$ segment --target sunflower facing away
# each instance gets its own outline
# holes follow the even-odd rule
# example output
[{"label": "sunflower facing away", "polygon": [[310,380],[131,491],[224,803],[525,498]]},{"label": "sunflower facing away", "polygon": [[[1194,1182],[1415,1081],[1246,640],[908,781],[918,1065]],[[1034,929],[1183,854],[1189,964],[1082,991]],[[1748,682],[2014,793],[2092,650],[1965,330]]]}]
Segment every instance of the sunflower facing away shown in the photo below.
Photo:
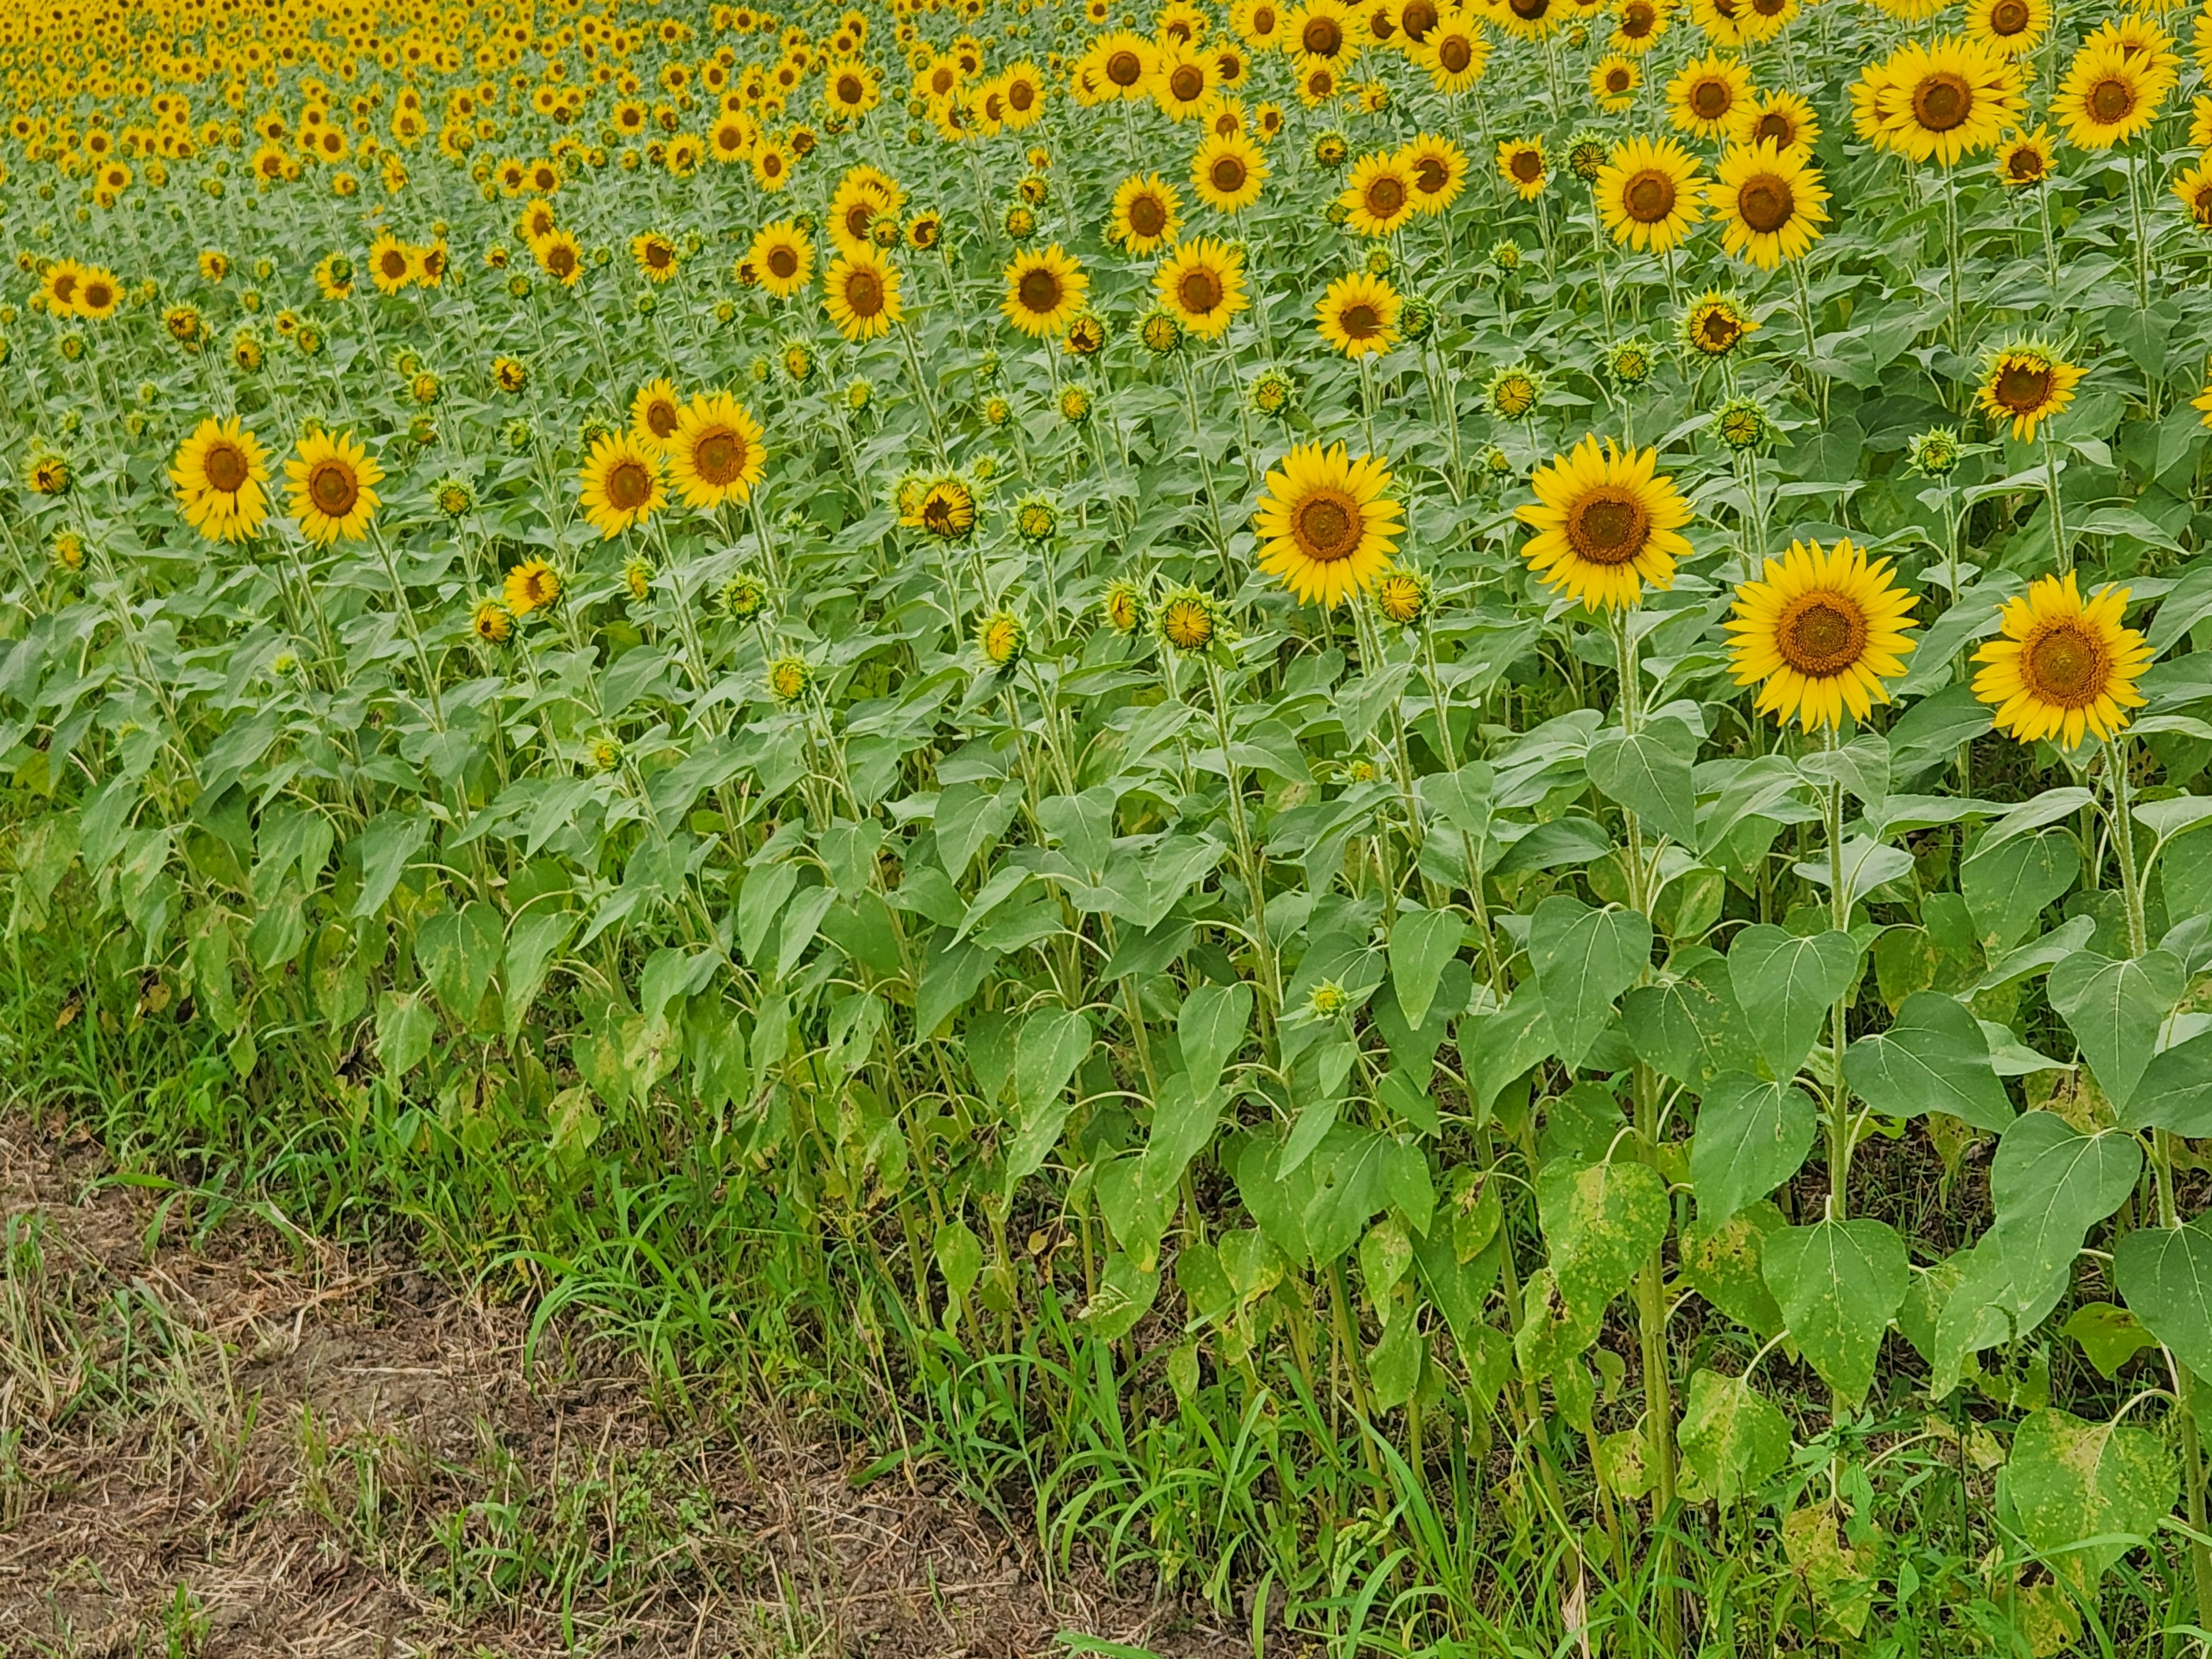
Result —
[{"label": "sunflower facing away", "polygon": [[1829,218],[1825,204],[1831,196],[1818,170],[1802,150],[1780,150],[1769,140],[1753,146],[1733,146],[1720,165],[1717,181],[1708,188],[1708,198],[1723,228],[1723,247],[1728,253],[1742,255],[1761,269],[1771,270],[1781,261],[1799,259],[1822,234],[1819,227]]},{"label": "sunflower facing away", "polygon": [[1077,261],[1055,243],[1047,249],[1020,253],[1004,269],[1006,292],[1001,310],[1018,330],[1035,338],[1050,337],[1065,332],[1071,320],[1083,311],[1090,281]]},{"label": "sunflower facing away", "polygon": [[685,408],[664,451],[672,482],[687,506],[711,509],[730,501],[745,501],[763,472],[766,457],[759,423],[726,392],[698,396]]},{"label": "sunflower facing away", "polygon": [[2039,341],[2025,341],[2004,347],[1990,357],[1978,391],[1979,405],[1996,420],[2011,420],[2014,436],[2022,441],[2033,441],[2039,424],[2055,416],[2072,400],[2075,387],[2087,372],[2083,368],[2064,362]]},{"label": "sunflower facing away", "polygon": [[284,465],[292,487],[290,506],[303,536],[323,546],[340,538],[356,539],[365,533],[380,502],[373,487],[384,477],[381,467],[349,434],[314,431],[302,437],[295,457]]},{"label": "sunflower facing away", "polygon": [[1317,600],[1331,609],[1352,592],[1369,591],[1388,568],[1403,526],[1401,505],[1386,494],[1391,475],[1382,460],[1372,456],[1350,457],[1342,442],[1328,447],[1313,441],[1293,448],[1269,474],[1253,521],[1261,544],[1257,567],[1279,580],[1302,604]]},{"label": "sunflower facing away", "polygon": [[1415,212],[1415,184],[1409,169],[1399,155],[1376,151],[1356,162],[1338,201],[1346,211],[1346,226],[1364,237],[1382,237],[1397,229]]},{"label": "sunflower facing away", "polygon": [[1217,338],[1225,332],[1236,315],[1249,307],[1241,252],[1216,238],[1202,237],[1181,243],[1158,267],[1153,283],[1160,302],[1189,333],[1206,338]]},{"label": "sunflower facing away", "polygon": [[1902,674],[1914,597],[1894,583],[1886,560],[1868,561],[1864,550],[1845,538],[1824,553],[1817,543],[1793,542],[1782,561],[1765,560],[1764,579],[1739,584],[1729,631],[1736,684],[1759,686],[1753,708],[1784,724],[1796,716],[1805,731],[1839,726],[1845,708],[1860,721],[1868,719],[1873,702],[1889,701],[1883,680]]},{"label": "sunflower facing away", "polygon": [[608,540],[666,504],[659,455],[644,446],[632,432],[606,434],[595,441],[580,472],[580,503],[587,521]]},{"label": "sunflower facing away", "polygon": [[842,252],[830,265],[824,278],[824,304],[832,322],[848,342],[862,343],[884,335],[902,316],[898,270],[870,245]]},{"label": "sunflower facing away", "polygon": [[1399,340],[1397,321],[1401,299],[1389,280],[1361,270],[1340,277],[1330,284],[1317,307],[1318,329],[1324,340],[1348,357],[1356,358],[1387,350]]},{"label": "sunflower facing away", "polygon": [[187,521],[211,540],[234,543],[252,537],[268,514],[266,487],[270,480],[266,453],[253,434],[243,429],[239,416],[226,419],[204,418],[179,447],[170,471],[180,508]]},{"label": "sunflower facing away", "polygon": [[806,288],[811,279],[814,258],[811,238],[799,229],[793,221],[780,220],[763,226],[754,237],[744,259],[762,285],[774,298],[785,299]]},{"label": "sunflower facing away", "polygon": [[2069,750],[2078,747],[2087,733],[2106,739],[2129,724],[2128,708],[2143,706],[2145,696],[2134,685],[2154,654],[2139,632],[2124,625],[2123,617],[2130,591],[2106,586],[2084,602],[2074,571],[2063,575],[2040,577],[2025,594],[2006,602],[2001,612],[2001,636],[1980,647],[1974,659],[1984,665],[1972,683],[1976,697],[1993,707],[1995,725],[2023,743],[2052,739]]},{"label": "sunflower facing away", "polygon": [[1522,556],[1540,580],[1592,609],[1626,607],[1638,602],[1644,582],[1662,589],[1672,586],[1676,560],[1690,556],[1691,546],[1680,530],[1691,521],[1692,511],[1668,476],[1656,474],[1656,450],[1620,450],[1609,440],[1603,444],[1593,434],[1583,439],[1572,452],[1536,470],[1531,483],[1538,500],[1518,507],[1516,515],[1537,532],[1523,545]]},{"label": "sunflower facing away", "polygon": [[1180,222],[1180,197],[1174,186],[1153,173],[1126,179],[1117,188],[1112,205],[1109,234],[1127,252],[1135,255],[1154,252],[1173,238]]},{"label": "sunflower facing away", "polygon": [[1679,245],[1703,215],[1702,194],[1705,185],[1696,159],[1676,140],[1638,137],[1620,145],[1599,172],[1592,188],[1600,215],[1617,242],[1627,242],[1636,250],[1663,253]]}]

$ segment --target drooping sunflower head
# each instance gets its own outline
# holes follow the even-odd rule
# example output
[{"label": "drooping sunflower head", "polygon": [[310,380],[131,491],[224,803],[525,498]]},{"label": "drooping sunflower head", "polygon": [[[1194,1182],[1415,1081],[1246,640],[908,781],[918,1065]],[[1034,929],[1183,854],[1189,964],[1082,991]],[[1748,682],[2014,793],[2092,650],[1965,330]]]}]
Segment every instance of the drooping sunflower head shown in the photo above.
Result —
[{"label": "drooping sunflower head", "polygon": [[1089,278],[1057,242],[1044,250],[1021,253],[1004,269],[1006,292],[1001,311],[1018,331],[1034,338],[1049,337],[1063,333],[1073,319],[1082,310],[1088,292]]},{"label": "drooping sunflower head", "polygon": [[2089,735],[2106,740],[2129,723],[2128,710],[2147,701],[2136,684],[2154,654],[2140,632],[2124,624],[2130,590],[2106,586],[2084,601],[2075,571],[2039,578],[2027,593],[2006,602],[2001,612],[2001,634],[1976,652],[1982,666],[1972,684],[1977,698],[1993,708],[1995,725],[2024,743],[2049,739],[2070,750]]},{"label": "drooping sunflower head", "polygon": [[384,477],[381,467],[349,433],[328,433],[317,429],[302,436],[295,458],[286,463],[286,474],[292,486],[290,507],[303,535],[321,545],[339,539],[359,539],[367,531],[380,502],[373,487]]},{"label": "drooping sunflower head", "polygon": [[1185,331],[1202,338],[1218,338],[1225,332],[1235,317],[1248,307],[1242,250],[1213,237],[1200,237],[1181,243],[1155,272],[1154,287],[1160,307]]},{"label": "drooping sunflower head", "polygon": [[1355,359],[1388,350],[1400,338],[1397,322],[1401,296],[1387,279],[1360,271],[1341,276],[1331,283],[1316,307],[1317,325],[1322,338],[1345,356]]},{"label": "drooping sunflower head", "polygon": [[1626,607],[1636,604],[1646,582],[1662,589],[1672,586],[1675,563],[1692,551],[1680,530],[1691,521],[1691,510],[1667,475],[1656,474],[1656,450],[1622,450],[1592,435],[1585,437],[1572,452],[1538,468],[1530,481],[1537,500],[1517,507],[1516,515],[1536,532],[1522,549],[1530,569],[1546,584],[1594,609]]},{"label": "drooping sunflower head", "polygon": [[1026,627],[1019,615],[1001,607],[978,618],[973,633],[978,653],[987,665],[1002,672],[1015,667],[1022,659],[1027,642]]},{"label": "drooping sunflower head", "polygon": [[1747,335],[1761,326],[1732,295],[1711,290],[1692,302],[1683,315],[1681,331],[1685,343],[1700,355],[1711,358],[1725,357],[1735,351]]},{"label": "drooping sunflower head", "polygon": [[632,430],[605,433],[595,440],[580,472],[580,503],[587,521],[607,540],[641,522],[666,504],[660,451],[647,447]]},{"label": "drooping sunflower head", "polygon": [[1342,442],[1326,447],[1317,441],[1296,447],[1267,475],[1253,522],[1261,544],[1258,568],[1282,582],[1299,601],[1333,608],[1351,593],[1369,592],[1390,563],[1403,526],[1402,508],[1388,491],[1392,475],[1379,457],[1352,457]]},{"label": "drooping sunflower head", "polygon": [[2048,345],[2038,340],[2023,340],[2007,345],[1989,358],[1978,391],[1978,401],[1983,410],[1998,421],[2010,420],[2014,437],[2022,441],[2033,441],[2039,426],[2064,409],[2073,399],[2075,387],[2087,372],[2084,368],[2066,362]]},{"label": "drooping sunflower head", "polygon": [[684,408],[664,450],[672,483],[687,506],[709,510],[729,501],[744,501],[764,473],[766,457],[762,428],[749,412],[727,393],[720,392],[696,397]]},{"label": "drooping sunflower head", "polygon": [[1164,644],[1184,656],[1195,655],[1209,651],[1217,641],[1226,640],[1228,630],[1219,602],[1211,594],[1187,583],[1169,587],[1160,594],[1151,616],[1154,635]]},{"label": "drooping sunflower head", "polygon": [[1860,721],[1868,718],[1874,702],[1889,701],[1884,680],[1902,674],[1914,597],[1894,582],[1885,560],[1869,561],[1863,549],[1844,538],[1825,551],[1815,543],[1794,542],[1782,561],[1766,560],[1762,580],[1740,583],[1729,631],[1735,683],[1760,687],[1753,707],[1785,725],[1794,715],[1805,731],[1838,726],[1846,709]]},{"label": "drooping sunflower head", "polygon": [[1614,239],[1640,251],[1664,252],[1678,245],[1703,216],[1703,181],[1696,159],[1675,140],[1637,137],[1620,145],[1599,171],[1592,189],[1600,216]]}]

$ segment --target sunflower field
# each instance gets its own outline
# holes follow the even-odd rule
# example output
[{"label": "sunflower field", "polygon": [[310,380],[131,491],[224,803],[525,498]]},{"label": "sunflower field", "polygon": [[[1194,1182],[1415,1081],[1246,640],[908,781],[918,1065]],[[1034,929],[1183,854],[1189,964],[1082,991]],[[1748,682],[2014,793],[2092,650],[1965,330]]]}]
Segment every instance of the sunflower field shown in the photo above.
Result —
[{"label": "sunflower field", "polygon": [[763,9],[664,0],[5,3],[0,152],[0,842],[9,957],[0,1078],[219,1210],[252,1202],[334,1232],[402,1234],[430,1259],[636,1348],[662,1374],[798,1396],[956,1480],[1041,1546],[1249,1624],[1255,1652],[2172,1655],[2212,1639],[2203,1405],[2212,1350],[2212,12],[2054,0],[912,0]]}]

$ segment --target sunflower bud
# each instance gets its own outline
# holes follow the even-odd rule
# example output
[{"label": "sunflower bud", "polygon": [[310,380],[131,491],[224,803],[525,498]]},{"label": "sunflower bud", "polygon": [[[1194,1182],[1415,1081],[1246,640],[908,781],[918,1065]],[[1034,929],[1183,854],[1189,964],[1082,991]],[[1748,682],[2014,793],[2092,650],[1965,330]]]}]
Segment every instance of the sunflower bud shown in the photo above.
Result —
[{"label": "sunflower bud", "polygon": [[779,702],[787,706],[799,701],[805,694],[811,681],[811,670],[802,658],[788,655],[777,659],[769,665],[767,675],[767,686],[772,696]]}]

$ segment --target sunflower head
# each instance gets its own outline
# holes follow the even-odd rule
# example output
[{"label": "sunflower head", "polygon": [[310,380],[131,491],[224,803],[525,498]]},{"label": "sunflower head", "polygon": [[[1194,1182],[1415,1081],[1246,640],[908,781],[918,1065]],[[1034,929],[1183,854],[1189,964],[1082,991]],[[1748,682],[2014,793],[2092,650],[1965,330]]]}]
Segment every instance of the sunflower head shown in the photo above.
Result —
[{"label": "sunflower head", "polygon": [[1425,573],[1401,568],[1387,571],[1378,579],[1372,595],[1376,613],[1394,626],[1407,627],[1421,621],[1429,612],[1433,604],[1433,585]]},{"label": "sunflower head", "polygon": [[473,490],[466,481],[456,477],[449,476],[439,480],[432,488],[432,499],[438,511],[448,520],[458,520],[466,515],[474,505]]},{"label": "sunflower head", "polygon": [[1133,635],[1143,624],[1145,618],[1144,588],[1136,581],[1126,577],[1115,577],[1106,584],[1100,599],[1100,616],[1106,626],[1124,637]]},{"label": "sunflower head", "polygon": [[919,529],[935,540],[948,542],[965,541],[975,532],[978,516],[975,489],[963,479],[947,475],[931,479],[924,483],[908,507],[902,508],[901,523],[907,527]]},{"label": "sunflower head", "polygon": [[795,655],[785,655],[772,661],[767,669],[766,684],[771,696],[778,702],[787,706],[795,703],[804,696],[812,679],[812,670],[804,659]]},{"label": "sunflower head", "polygon": [[1525,420],[1532,418],[1542,397],[1544,387],[1541,374],[1531,365],[1522,362],[1503,367],[1492,376],[1484,391],[1485,402],[1493,418],[1503,420]]},{"label": "sunflower head", "polygon": [[478,641],[489,645],[503,645],[511,639],[514,628],[514,617],[499,597],[487,596],[477,600],[471,612],[471,629]]},{"label": "sunflower head", "polygon": [[1059,509],[1049,498],[1042,495],[1031,495],[1022,500],[1014,509],[1014,526],[1017,534],[1023,541],[1035,546],[1048,543],[1058,532],[1060,526]]},{"label": "sunflower head", "polygon": [[1085,388],[1075,385],[1062,387],[1058,398],[1058,410],[1062,419],[1072,425],[1080,426],[1088,422],[1092,415],[1094,407],[1092,398]]},{"label": "sunflower head", "polygon": [[1681,323],[1681,337],[1690,348],[1706,358],[1724,358],[1735,351],[1748,334],[1757,330],[1760,325],[1732,295],[1711,290],[1691,303],[1684,313]]},{"label": "sunflower head", "polygon": [[1577,179],[1586,185],[1594,183],[1610,156],[1611,146],[1602,135],[1588,129],[1576,132],[1570,140],[1567,158],[1568,168]]},{"label": "sunflower head", "polygon": [[623,565],[622,577],[624,588],[633,600],[641,602],[650,596],[655,572],[651,561],[641,556],[631,556]]},{"label": "sunflower head", "polygon": [[1902,674],[1914,597],[1894,582],[1885,560],[1869,561],[1863,550],[1845,538],[1825,552],[1816,543],[1794,542],[1782,561],[1766,560],[1763,580],[1739,584],[1733,618],[1728,623],[1736,684],[1760,686],[1755,707],[1784,724],[1795,715],[1804,730],[1839,726],[1845,712],[1863,721],[1875,702],[1889,701],[1883,680]]},{"label": "sunflower head", "polygon": [[1908,463],[1924,476],[1939,478],[1946,477],[1957,468],[1961,456],[1959,434],[1952,428],[1937,427],[1917,434],[1909,441],[1907,450]]},{"label": "sunflower head", "polygon": [[2010,420],[2014,437],[2023,441],[2033,441],[2039,426],[2067,407],[2087,369],[2063,361],[2052,348],[2040,340],[2017,340],[1990,356],[1978,394],[1982,409],[1998,421]]},{"label": "sunflower head", "polygon": [[1638,336],[1614,343],[1607,348],[1603,362],[1606,373],[1619,386],[1626,389],[1640,386],[1649,380],[1655,367],[1654,349],[1649,342]]},{"label": "sunflower head", "polygon": [[1003,672],[1019,664],[1027,643],[1026,628],[1021,618],[1012,611],[1001,608],[978,618],[973,633],[978,653],[987,665]]},{"label": "sunflower head", "polygon": [[1153,609],[1152,620],[1154,635],[1162,643],[1180,654],[1190,656],[1205,653],[1228,634],[1219,603],[1209,593],[1187,583],[1169,588],[1161,594]]},{"label": "sunflower head", "polygon": [[2154,654],[2141,633],[2123,622],[2130,591],[2106,586],[2084,601],[2075,571],[2041,578],[2001,609],[2000,636],[1980,647],[1975,659],[1984,665],[1972,683],[1976,697],[1993,708],[1995,724],[2023,743],[2048,740],[2071,750],[2090,735],[2106,740],[2129,723],[2129,710],[2147,702],[2136,684]]},{"label": "sunflower head", "polygon": [[503,598],[507,609],[520,619],[551,608],[560,599],[564,585],[560,574],[544,559],[530,559],[509,570],[504,581]]},{"label": "sunflower head", "polygon": [[1536,500],[1516,508],[1516,515],[1536,532],[1522,548],[1523,557],[1540,580],[1594,609],[1623,609],[1638,602],[1645,582],[1662,589],[1671,586],[1676,562],[1692,550],[1680,531],[1691,521],[1691,510],[1668,476],[1656,474],[1656,450],[1623,450],[1586,436],[1573,451],[1537,469],[1531,481]]},{"label": "sunflower head", "polygon": [[723,613],[739,623],[750,622],[761,614],[766,604],[766,588],[759,579],[749,573],[738,573],[724,582],[717,597]]},{"label": "sunflower head", "polygon": [[1734,453],[1751,452],[1772,441],[1775,428],[1763,405],[1755,398],[1740,396],[1725,400],[1711,416],[1712,428],[1723,444]]},{"label": "sunflower head", "polygon": [[1180,349],[1184,342],[1184,327],[1176,315],[1165,308],[1157,307],[1146,315],[1139,325],[1139,334],[1146,349],[1157,356],[1168,356]]},{"label": "sunflower head", "polygon": [[1352,456],[1342,443],[1326,447],[1317,441],[1295,447],[1269,474],[1253,520],[1261,547],[1257,567],[1282,582],[1302,604],[1316,601],[1331,609],[1350,594],[1371,591],[1379,575],[1390,568],[1397,537],[1403,532],[1402,508],[1387,492],[1392,478],[1386,464],[1374,455]]}]

